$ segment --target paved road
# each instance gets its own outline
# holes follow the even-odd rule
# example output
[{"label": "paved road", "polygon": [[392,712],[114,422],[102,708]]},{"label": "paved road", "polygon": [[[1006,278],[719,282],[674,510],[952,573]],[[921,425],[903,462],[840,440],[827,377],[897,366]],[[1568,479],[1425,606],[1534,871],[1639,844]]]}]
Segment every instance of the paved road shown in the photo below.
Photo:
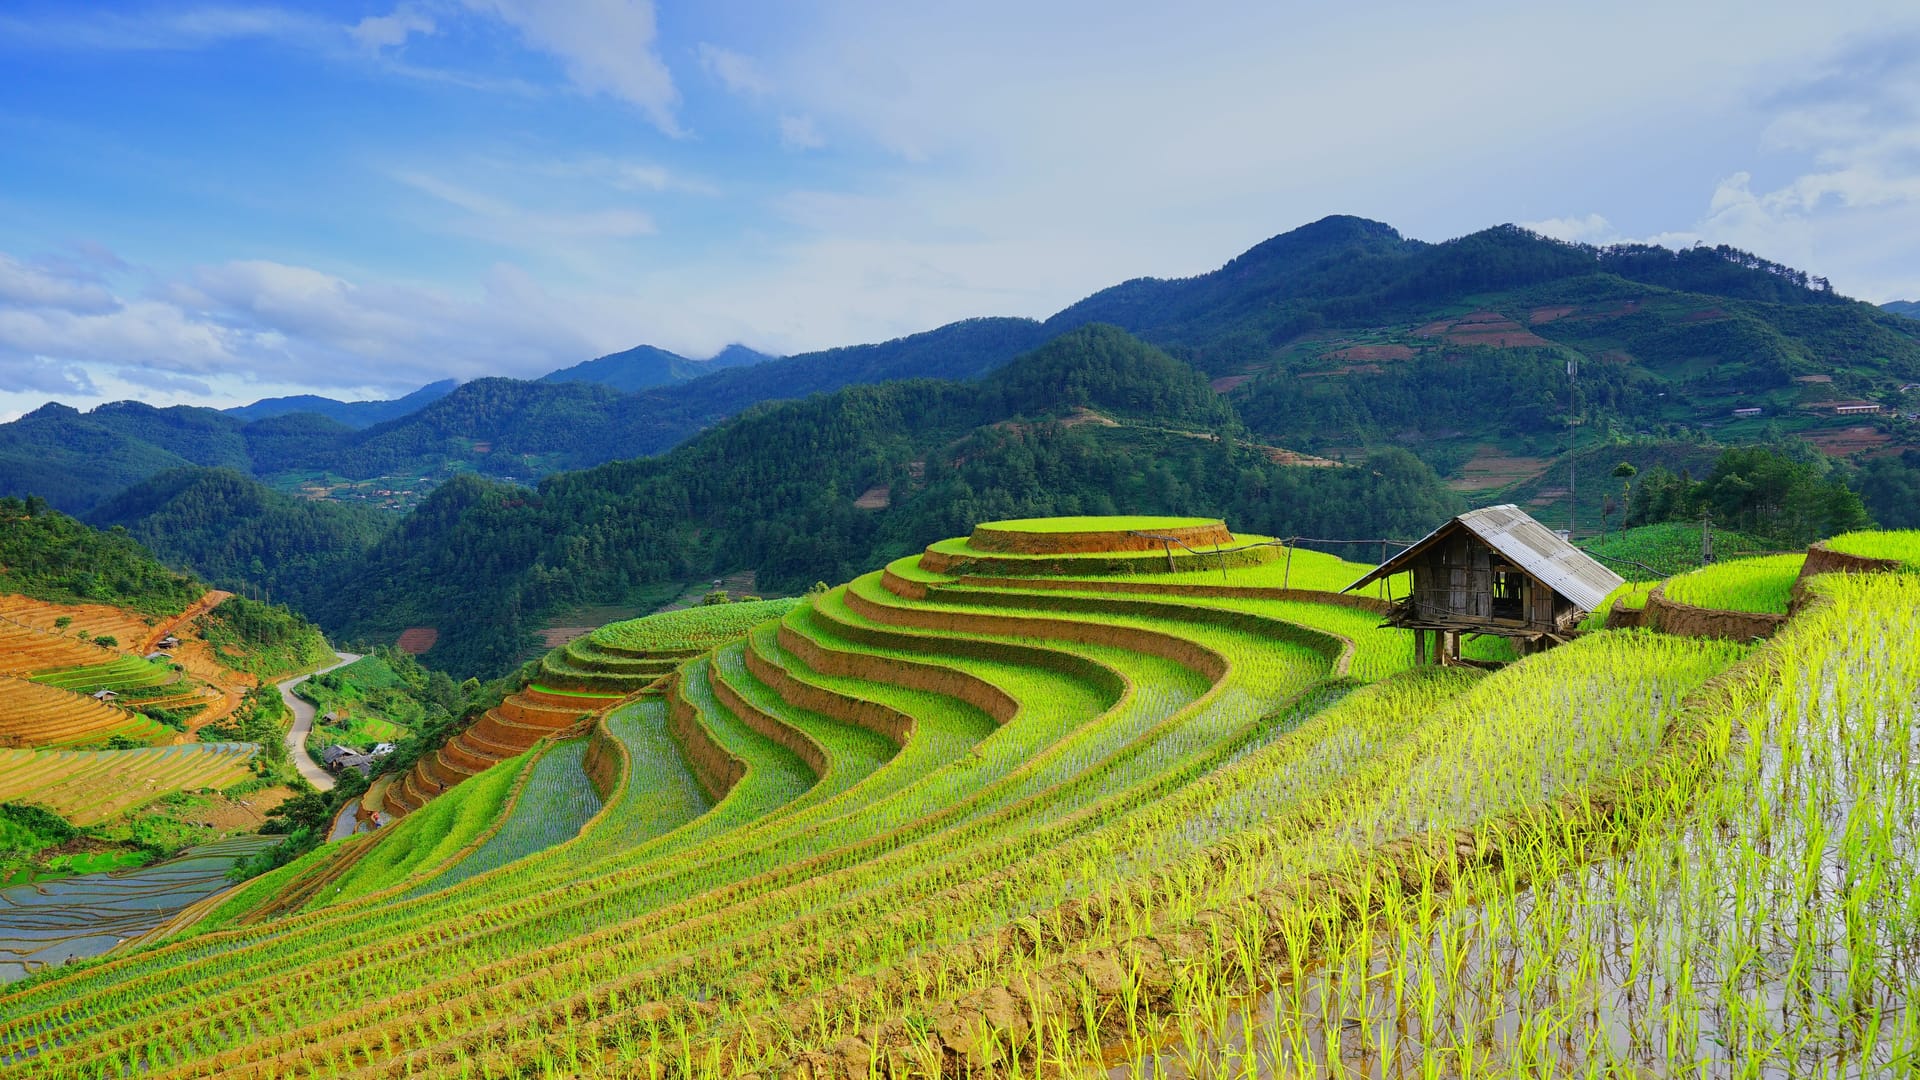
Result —
[{"label": "paved road", "polygon": [[357,661],[361,656],[356,654],[338,653],[339,661],[319,671],[284,681],[278,685],[283,700],[293,712],[295,719],[286,737],[286,744],[299,772],[316,788],[322,791],[330,790],[335,784],[334,778],[309,756],[305,748],[305,741],[318,711],[314,706],[294,695],[292,689],[311,676]]}]

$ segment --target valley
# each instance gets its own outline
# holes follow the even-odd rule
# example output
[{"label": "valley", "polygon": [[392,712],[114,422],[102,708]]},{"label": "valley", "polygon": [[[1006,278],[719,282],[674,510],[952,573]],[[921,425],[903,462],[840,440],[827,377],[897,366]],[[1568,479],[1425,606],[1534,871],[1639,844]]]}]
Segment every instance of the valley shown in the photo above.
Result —
[{"label": "valley", "polygon": [[[40,974],[0,995],[0,1030],[16,1055],[0,1075],[97,1076],[133,1063],[158,1075],[634,1074],[684,1077],[1094,1074],[1118,1057],[1186,1075],[1393,1064],[1411,1070],[1472,1053],[1486,1071],[1654,1068],[1684,1045],[1711,1069],[1764,1059],[1786,1070],[1839,1051],[1879,1067],[1920,1037],[1909,1023],[1900,873],[1828,890],[1805,855],[1831,842],[1888,868],[1912,857],[1896,826],[1913,811],[1907,772],[1920,675],[1908,661],[1920,572],[1920,536],[1861,531],[1790,557],[1737,558],[1671,577],[1652,566],[1692,541],[1653,529],[1616,538],[1636,577],[1558,648],[1520,636],[1461,636],[1458,662],[1426,663],[1388,615],[1419,586],[1402,573],[1348,592],[1373,567],[1191,518],[1093,516],[991,522],[797,600],[713,603],[606,625],[551,652],[409,766],[383,769],[353,807],[380,809],[391,825],[336,837],[185,911],[136,948]],[[1762,939],[1781,967],[1751,967],[1746,919],[1689,916],[1793,894],[1802,913]],[[1782,995],[1787,979],[1843,945],[1855,963],[1814,973],[1814,995]],[[1835,841],[1849,805],[1870,806],[1876,826]],[[1713,629],[1746,617],[1774,619],[1758,640]],[[351,965],[329,945],[357,942]]]}]

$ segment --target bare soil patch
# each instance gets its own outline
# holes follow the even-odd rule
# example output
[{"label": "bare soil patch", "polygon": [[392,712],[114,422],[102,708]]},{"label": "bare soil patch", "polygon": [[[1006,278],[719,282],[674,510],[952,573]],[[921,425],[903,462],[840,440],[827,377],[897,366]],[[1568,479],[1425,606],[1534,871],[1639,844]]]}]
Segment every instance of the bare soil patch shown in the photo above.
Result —
[{"label": "bare soil patch", "polygon": [[397,648],[411,655],[420,655],[430,650],[437,643],[438,629],[433,627],[411,627],[401,633],[396,643]]},{"label": "bare soil patch", "polygon": [[1229,392],[1251,380],[1253,376],[1245,374],[1237,374],[1216,378],[1210,381],[1210,386],[1213,391],[1220,394],[1224,394]]},{"label": "bare soil patch", "polygon": [[1550,466],[1551,460],[1544,457],[1511,455],[1491,445],[1481,445],[1475,455],[1461,469],[1460,475],[1446,482],[1450,488],[1457,491],[1483,490],[1502,487],[1540,475]]},{"label": "bare soil patch", "polygon": [[1873,426],[1857,426],[1839,430],[1832,430],[1809,433],[1803,437],[1827,456],[1841,457],[1885,447],[1893,442],[1893,436]]},{"label": "bare soil patch", "polygon": [[1397,344],[1351,346],[1328,354],[1330,358],[1349,361],[1380,361],[1389,362],[1411,360],[1417,355],[1417,351],[1409,346]]},{"label": "bare soil patch", "polygon": [[871,510],[885,509],[891,504],[891,488],[886,485],[876,485],[869,488],[854,500],[854,505],[856,509]]},{"label": "bare soil patch", "polygon": [[1577,305],[1554,305],[1538,307],[1532,310],[1529,315],[1529,325],[1543,325],[1575,313],[1578,309]]}]

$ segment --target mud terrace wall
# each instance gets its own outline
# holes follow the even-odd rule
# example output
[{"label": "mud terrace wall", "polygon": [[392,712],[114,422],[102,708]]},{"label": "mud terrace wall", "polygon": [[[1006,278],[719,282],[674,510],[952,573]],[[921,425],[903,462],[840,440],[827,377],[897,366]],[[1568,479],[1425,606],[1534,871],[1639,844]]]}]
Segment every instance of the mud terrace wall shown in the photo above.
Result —
[{"label": "mud terrace wall", "polygon": [[593,723],[589,732],[587,749],[583,761],[583,769],[604,804],[612,800],[631,765],[626,747],[608,729],[602,718]]},{"label": "mud terrace wall", "polygon": [[[888,739],[898,747],[904,747],[917,727],[911,716],[880,703],[839,693],[799,679],[785,668],[761,655],[750,643],[745,658],[747,669],[789,704],[823,714],[841,722],[864,728]],[[824,671],[820,666],[808,663],[815,671]],[[795,649],[788,649],[789,654],[800,655]]]},{"label": "mud terrace wall", "polygon": [[[974,528],[968,545],[980,551],[1013,554],[1071,554],[1136,551],[1163,551],[1167,546],[1164,541],[1121,531],[1049,532],[994,528],[989,524]],[[1215,521],[1207,524],[1141,531],[1151,532],[1155,536],[1172,538],[1179,545],[1215,547],[1234,543],[1234,538],[1223,522]]]},{"label": "mud terrace wall", "polygon": [[684,697],[681,678],[677,673],[672,679],[668,696],[668,730],[685,757],[695,778],[712,802],[719,803],[745,773],[745,762],[731,754],[718,744],[699,718],[696,708]]},{"label": "mud terrace wall", "polygon": [[1664,633],[1680,636],[1715,638],[1744,642],[1773,636],[1787,621],[1788,616],[1701,608],[1673,601],[1666,597],[1660,587],[1648,594],[1640,625]]},{"label": "mud terrace wall", "polygon": [[1223,565],[1230,570],[1274,561],[1278,548],[1264,546],[1221,552],[1190,552],[1176,548],[1168,555],[1116,555],[1112,553],[1072,554],[1039,557],[988,553],[950,553],[929,549],[923,553],[918,564],[928,572],[944,574],[980,573],[1001,576],[1050,575],[1059,576],[1100,576],[1162,571],[1177,572],[1215,570]]},{"label": "mud terrace wall", "polygon": [[1843,553],[1830,549],[1823,540],[1808,547],[1807,557],[1792,588],[1790,610],[1796,612],[1808,601],[1807,584],[1815,576],[1826,573],[1871,573],[1900,572],[1904,565],[1897,560],[1874,558]]},{"label": "mud terrace wall", "polygon": [[716,669],[711,671],[709,681],[717,700],[751,729],[792,752],[804,762],[817,778],[824,778],[830,767],[830,760],[824,748],[812,738],[783,719],[763,711],[746,700],[726,680],[725,675]]}]

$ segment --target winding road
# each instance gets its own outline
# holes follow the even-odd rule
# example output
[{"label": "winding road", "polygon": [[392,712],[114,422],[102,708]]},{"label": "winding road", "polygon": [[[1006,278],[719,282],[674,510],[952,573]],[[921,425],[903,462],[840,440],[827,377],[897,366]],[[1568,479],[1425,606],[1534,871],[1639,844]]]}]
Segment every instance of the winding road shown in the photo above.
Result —
[{"label": "winding road", "polygon": [[314,706],[294,695],[293,688],[312,676],[349,664],[361,658],[358,654],[337,653],[338,663],[280,683],[279,688],[283,700],[292,711],[295,719],[285,739],[290,754],[300,774],[317,789],[323,791],[331,790],[335,785],[335,779],[310,757],[305,747],[305,741],[318,712]]}]

